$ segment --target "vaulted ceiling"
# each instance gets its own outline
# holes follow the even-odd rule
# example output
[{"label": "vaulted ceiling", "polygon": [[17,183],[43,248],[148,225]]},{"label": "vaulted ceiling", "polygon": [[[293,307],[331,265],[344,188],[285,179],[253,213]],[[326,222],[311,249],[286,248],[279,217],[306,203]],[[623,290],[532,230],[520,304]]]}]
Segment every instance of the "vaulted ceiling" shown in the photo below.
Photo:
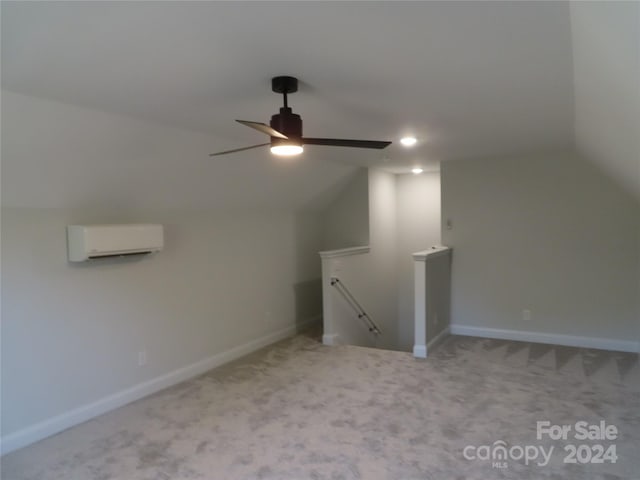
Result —
[{"label": "vaulted ceiling", "polygon": [[[405,172],[415,165],[437,169],[438,162],[462,158],[517,154],[573,148],[575,141],[574,43],[583,37],[572,35],[572,11],[566,2],[187,2],[2,2],[2,86],[10,91],[90,108],[211,135],[210,152],[265,142],[263,135],[233,122],[235,118],[267,122],[281,105],[281,98],[269,90],[272,75],[293,75],[301,80],[301,89],[288,100],[296,113],[302,114],[306,136],[392,140],[395,144],[383,151],[308,146],[305,155],[323,160],[381,167],[394,172]],[[420,139],[413,149],[402,148],[397,140],[407,133]],[[268,150],[256,150],[240,153],[240,158],[266,158]],[[583,72],[596,67],[580,65]]]}]

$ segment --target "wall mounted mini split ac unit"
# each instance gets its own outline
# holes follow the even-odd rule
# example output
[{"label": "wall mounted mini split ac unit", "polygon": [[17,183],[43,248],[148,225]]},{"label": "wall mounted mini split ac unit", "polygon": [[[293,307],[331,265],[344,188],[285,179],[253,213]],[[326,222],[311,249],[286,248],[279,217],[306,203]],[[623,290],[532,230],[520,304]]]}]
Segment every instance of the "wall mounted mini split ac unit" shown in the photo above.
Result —
[{"label": "wall mounted mini split ac unit", "polygon": [[151,224],[110,224],[108,225],[71,225],[67,227],[68,260],[72,262],[80,262],[100,258],[136,255],[144,255],[162,250],[164,242],[163,225]]}]

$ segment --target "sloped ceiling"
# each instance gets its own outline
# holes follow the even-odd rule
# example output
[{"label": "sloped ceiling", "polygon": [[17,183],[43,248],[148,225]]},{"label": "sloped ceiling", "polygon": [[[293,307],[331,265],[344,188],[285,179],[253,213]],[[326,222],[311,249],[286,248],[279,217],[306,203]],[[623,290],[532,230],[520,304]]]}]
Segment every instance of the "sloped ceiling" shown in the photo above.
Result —
[{"label": "sloped ceiling", "polygon": [[[406,172],[415,165],[436,169],[440,161],[574,148],[574,78],[570,6],[561,2],[2,2],[2,87],[8,91],[96,109],[209,136],[207,151],[188,151],[200,161],[209,152],[266,142],[266,138],[232,121],[237,118],[267,122],[281,105],[281,98],[270,91],[270,78],[279,74],[298,76],[302,88],[288,100],[296,113],[302,114],[306,136],[393,140],[395,144],[383,151],[307,146],[301,162],[340,166],[346,176],[354,172],[344,165],[377,166],[393,172]],[[269,159],[268,150],[254,150],[235,155],[233,160],[247,164],[244,174],[256,177],[255,166]],[[318,186],[320,166],[298,177],[301,186]],[[397,141],[405,133],[418,137],[419,145],[407,151]],[[205,158],[214,165],[230,161]],[[265,178],[278,177],[276,169],[268,174]],[[113,159],[114,168],[125,160]]]},{"label": "sloped ceiling", "polygon": [[571,16],[575,96],[575,132],[577,150],[601,167],[640,201],[640,2],[576,2],[571,4]]},{"label": "sloped ceiling", "polygon": [[214,162],[206,155],[215,137],[182,129],[161,126],[123,116],[4,91],[2,98],[2,205],[12,207],[134,211],[138,210],[193,209],[245,210],[274,209],[282,211],[322,211],[357,171],[357,167],[310,158],[299,161],[266,155],[262,158],[245,156],[223,157]]},{"label": "sloped ceiling", "polygon": [[[395,145],[385,152],[348,151],[352,161],[366,165],[387,163],[391,169],[452,158],[480,156],[563,147],[572,143],[573,103],[569,11],[564,3],[396,2],[2,2],[2,83],[8,90],[122,114],[215,135],[221,139],[211,150],[261,143],[264,137],[233,122],[234,118],[268,121],[281,105],[281,98],[270,91],[270,77],[285,74],[296,76],[304,83],[300,92],[289,98],[294,110],[302,115],[307,136],[398,140],[400,134],[413,133],[423,141],[410,154]],[[308,146],[330,160],[344,157],[345,151]]]}]

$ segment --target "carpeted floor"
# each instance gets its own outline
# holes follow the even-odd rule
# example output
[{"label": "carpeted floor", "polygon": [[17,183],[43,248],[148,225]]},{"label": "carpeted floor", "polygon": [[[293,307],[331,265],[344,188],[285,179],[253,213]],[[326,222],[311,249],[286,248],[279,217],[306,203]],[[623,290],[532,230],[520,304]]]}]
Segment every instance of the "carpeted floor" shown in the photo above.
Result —
[{"label": "carpeted floor", "polygon": [[[454,480],[477,479],[640,480],[640,369],[638,355],[466,337],[449,337],[424,360],[417,360],[407,353],[352,347],[324,347],[308,336],[300,335],[202,376],[122,408],[2,458],[2,480],[7,480],[324,479]],[[575,423],[583,420],[589,425],[612,424],[618,429],[617,439],[577,440]],[[572,427],[566,441],[535,437],[537,420]],[[567,444],[574,444],[579,452],[574,463],[564,463]],[[499,446],[506,446],[507,457],[486,460],[486,455],[502,451]],[[594,459],[603,458],[604,463],[579,463]],[[616,448],[617,462],[612,461],[612,444]],[[528,462],[520,454],[534,456],[538,457]],[[608,455],[600,456],[598,443]],[[546,465],[543,458],[553,448]]]}]

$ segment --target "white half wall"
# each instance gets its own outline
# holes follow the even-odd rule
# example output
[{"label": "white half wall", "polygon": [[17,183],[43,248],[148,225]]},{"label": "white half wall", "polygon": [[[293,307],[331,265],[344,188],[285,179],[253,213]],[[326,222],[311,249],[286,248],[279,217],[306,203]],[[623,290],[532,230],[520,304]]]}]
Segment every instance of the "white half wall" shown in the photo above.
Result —
[{"label": "white half wall", "polygon": [[638,323],[640,316],[640,300],[638,296],[640,245],[640,210],[634,198],[588,162],[571,154],[452,162],[442,163],[443,243],[453,247],[452,324],[470,328],[528,332],[616,340],[638,340]]}]

